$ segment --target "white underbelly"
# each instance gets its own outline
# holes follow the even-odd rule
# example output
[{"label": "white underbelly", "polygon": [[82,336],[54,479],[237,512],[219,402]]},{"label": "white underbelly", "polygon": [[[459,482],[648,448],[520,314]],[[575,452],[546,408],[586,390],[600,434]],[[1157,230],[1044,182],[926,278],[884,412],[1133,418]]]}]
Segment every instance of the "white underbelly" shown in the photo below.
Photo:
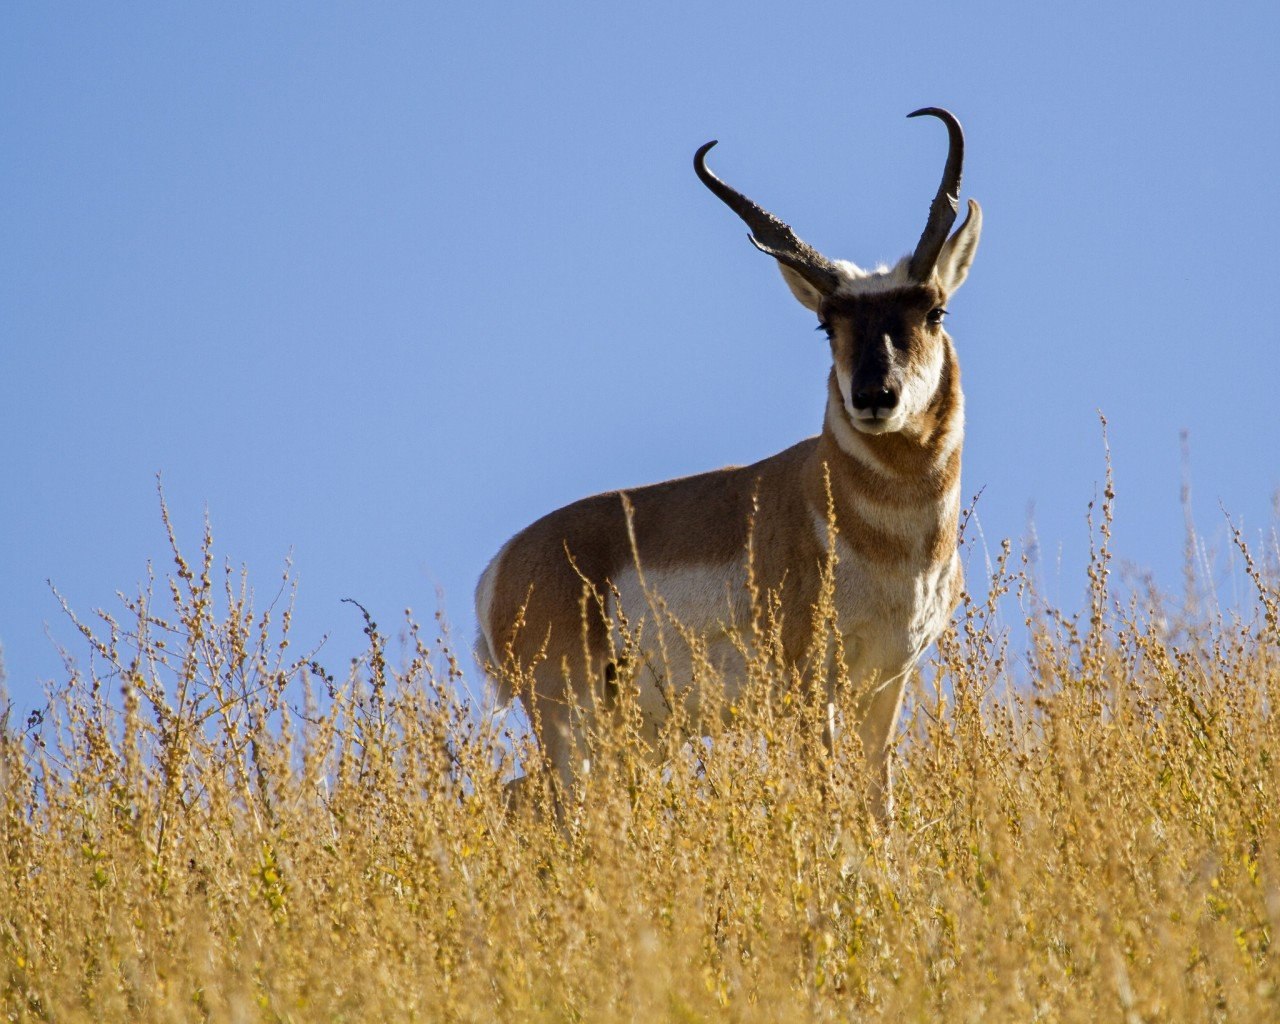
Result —
[{"label": "white underbelly", "polygon": [[714,709],[720,709],[737,698],[747,674],[743,646],[751,636],[751,609],[744,566],[738,563],[724,565],[689,566],[676,569],[643,570],[643,578],[633,567],[620,572],[613,581],[617,592],[610,603],[615,651],[627,660],[643,715],[654,728],[669,717],[677,701],[694,720]]},{"label": "white underbelly", "polygon": [[[751,640],[751,604],[744,565],[735,563],[643,571],[643,577],[632,567],[616,575],[609,604],[615,656],[628,661],[626,674],[637,688],[641,711],[653,729],[670,716],[677,701],[695,718],[715,710],[723,711],[739,697],[747,678],[746,653]],[[950,620],[950,564],[923,567],[919,572],[892,574],[861,565],[857,556],[838,540],[842,550],[836,573],[837,627],[845,637],[845,671],[855,685],[870,681],[878,687],[901,679]]]}]

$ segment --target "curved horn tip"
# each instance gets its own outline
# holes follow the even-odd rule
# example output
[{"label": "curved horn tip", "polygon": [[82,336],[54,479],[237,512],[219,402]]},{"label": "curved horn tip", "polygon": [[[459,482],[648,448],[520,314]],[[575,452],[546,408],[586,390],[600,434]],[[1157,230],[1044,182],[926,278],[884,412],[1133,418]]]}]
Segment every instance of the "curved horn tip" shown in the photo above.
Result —
[{"label": "curved horn tip", "polygon": [[703,162],[707,153],[718,144],[718,140],[711,140],[699,147],[695,154],[695,164],[699,164]]},{"label": "curved horn tip", "polygon": [[928,107],[920,108],[913,111],[906,115],[909,118],[927,115],[934,116],[949,114],[950,112],[943,108],[930,106]]},{"label": "curved horn tip", "polygon": [[908,265],[912,280],[923,281],[932,273],[957,214],[964,154],[964,135],[958,120],[947,110],[937,107],[927,107],[912,112],[908,117],[928,115],[939,118],[947,128],[949,141],[947,158],[941,182],[930,206],[929,219]]},{"label": "curved horn tip", "polygon": [[950,124],[954,123],[955,127],[959,127],[958,119],[949,110],[939,107],[924,107],[916,110],[906,115],[909,118],[928,115],[936,117]]}]

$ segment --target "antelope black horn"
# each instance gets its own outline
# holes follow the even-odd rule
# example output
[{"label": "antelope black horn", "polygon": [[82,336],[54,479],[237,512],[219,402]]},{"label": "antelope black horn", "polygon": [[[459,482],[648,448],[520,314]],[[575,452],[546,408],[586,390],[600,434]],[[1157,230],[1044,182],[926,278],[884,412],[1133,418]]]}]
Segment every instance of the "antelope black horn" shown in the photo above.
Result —
[{"label": "antelope black horn", "polygon": [[912,281],[925,282],[931,275],[957,215],[964,151],[964,139],[961,125],[952,113],[942,108],[929,107],[913,111],[908,117],[927,115],[939,118],[947,126],[949,137],[949,149],[942,180],[936,195],[930,206],[929,219],[909,263],[908,271]]},{"label": "antelope black horn", "polygon": [[701,181],[745,222],[750,230],[750,240],[759,249],[797,272],[824,295],[829,295],[835,290],[840,278],[833,263],[795,235],[790,226],[725,183],[707,168],[705,161],[706,153],[718,143],[714,139],[698,149],[694,158],[694,169]]}]

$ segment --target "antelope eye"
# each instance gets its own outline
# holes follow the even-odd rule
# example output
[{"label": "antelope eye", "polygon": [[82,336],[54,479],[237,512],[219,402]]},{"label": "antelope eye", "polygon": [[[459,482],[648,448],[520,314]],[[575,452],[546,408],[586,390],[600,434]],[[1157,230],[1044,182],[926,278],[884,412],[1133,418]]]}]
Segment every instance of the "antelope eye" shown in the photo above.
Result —
[{"label": "antelope eye", "polygon": [[942,324],[944,318],[948,311],[944,308],[939,307],[930,311],[927,316],[927,322],[932,326],[938,326]]}]

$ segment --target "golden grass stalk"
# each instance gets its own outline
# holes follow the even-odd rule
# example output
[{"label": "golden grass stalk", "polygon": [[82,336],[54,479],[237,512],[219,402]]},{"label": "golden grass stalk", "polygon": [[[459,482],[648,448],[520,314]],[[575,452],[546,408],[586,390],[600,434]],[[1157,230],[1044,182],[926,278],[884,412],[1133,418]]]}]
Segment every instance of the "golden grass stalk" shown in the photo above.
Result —
[{"label": "golden grass stalk", "polygon": [[[1234,619],[1171,616],[1158,596],[1118,599],[1111,587],[1109,484],[1081,617],[1045,607],[1006,544],[983,594],[969,596],[914,687],[896,756],[896,812],[888,830],[867,815],[858,751],[845,744],[823,755],[820,710],[769,652],[770,609],[761,608],[743,647],[756,652],[749,695],[726,718],[666,735],[660,764],[640,752],[624,673],[618,710],[591,735],[591,770],[560,824],[542,779],[510,810],[503,782],[537,754],[496,715],[465,701],[453,652],[406,619],[399,654],[367,612],[368,651],[342,680],[289,648],[290,579],[261,611],[243,575],[216,568],[210,531],[190,564],[170,532],[175,568],[112,613],[79,624],[89,659],[52,692],[42,717],[0,729],[0,1003],[7,1020],[417,1021],[570,1020],[1273,1021],[1280,1018],[1280,980],[1271,946],[1280,918],[1279,735],[1280,591],[1237,536],[1258,601]],[[1013,609],[1030,637],[1017,671],[1000,620]]]}]

